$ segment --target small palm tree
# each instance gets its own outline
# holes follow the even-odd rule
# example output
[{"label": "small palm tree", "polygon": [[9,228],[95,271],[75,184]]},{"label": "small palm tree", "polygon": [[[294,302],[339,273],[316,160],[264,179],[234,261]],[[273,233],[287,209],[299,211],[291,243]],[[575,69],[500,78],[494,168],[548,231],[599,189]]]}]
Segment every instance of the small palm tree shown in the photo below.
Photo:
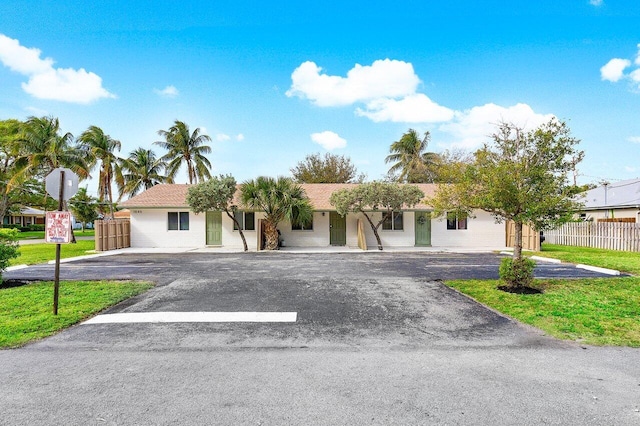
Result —
[{"label": "small palm tree", "polygon": [[313,208],[304,190],[290,178],[282,177],[276,179],[268,177],[258,177],[257,179],[244,182],[241,187],[241,201],[247,208],[265,212],[264,224],[265,230],[265,250],[274,250],[278,249],[278,232],[277,227],[279,222],[287,220],[295,224],[310,222],[313,215]]},{"label": "small palm tree", "polygon": [[73,135],[69,133],[60,136],[59,119],[52,117],[31,117],[24,123],[22,135],[19,139],[21,146],[16,163],[17,173],[13,178],[37,176],[42,177],[54,169],[60,167],[69,168],[77,174],[81,180],[89,177],[89,168],[86,152],[75,144]]},{"label": "small palm tree", "polygon": [[432,183],[435,179],[435,173],[434,168],[438,165],[439,155],[432,152],[426,152],[427,147],[430,140],[430,132],[425,132],[424,136],[421,140],[417,131],[413,129],[409,129],[399,140],[392,143],[390,147],[390,154],[385,159],[385,163],[393,163],[389,170],[389,174],[396,175],[399,182],[416,183]]},{"label": "small palm tree", "polygon": [[98,198],[101,204],[105,203],[105,198],[108,200],[112,219],[113,217],[113,205],[112,182],[114,178],[115,169],[119,167],[118,162],[118,158],[115,152],[121,150],[121,142],[112,138],[104,133],[102,129],[96,126],[90,126],[86,131],[82,133],[78,139],[84,149],[88,154],[89,166],[94,167],[99,161],[100,165],[98,188]]},{"label": "small palm tree", "polygon": [[187,124],[183,122],[176,120],[174,124],[168,131],[162,130],[158,131],[159,136],[164,137],[165,141],[158,141],[154,143],[169,151],[162,157],[167,163],[167,168],[168,176],[173,179],[184,162],[186,166],[190,184],[194,184],[200,181],[211,178],[210,168],[212,163],[204,156],[211,152],[211,148],[204,143],[212,141],[208,135],[200,134],[200,130],[198,127],[191,133]]},{"label": "small palm tree", "polygon": [[172,183],[172,179],[162,173],[166,168],[166,164],[162,159],[158,159],[153,151],[142,148],[138,148],[130,153],[128,157],[119,161],[118,173],[116,175],[116,181],[118,185],[120,199],[124,195],[131,197],[143,190],[148,189],[157,184],[164,183]]}]

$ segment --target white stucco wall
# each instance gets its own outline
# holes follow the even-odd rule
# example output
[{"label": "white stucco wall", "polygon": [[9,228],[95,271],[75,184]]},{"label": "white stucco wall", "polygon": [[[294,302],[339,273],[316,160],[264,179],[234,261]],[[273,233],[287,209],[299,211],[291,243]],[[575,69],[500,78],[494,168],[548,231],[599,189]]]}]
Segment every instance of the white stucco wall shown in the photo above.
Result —
[{"label": "white stucco wall", "polygon": [[177,247],[181,248],[190,247],[203,247],[205,244],[205,215],[189,212],[189,230],[168,230],[168,212],[184,212],[189,210],[181,209],[147,209],[141,210],[133,209],[131,212],[130,225],[131,223],[131,246],[139,248],[166,247]]},{"label": "white stucco wall", "polygon": [[433,247],[482,247],[501,248],[505,247],[506,233],[506,227],[504,223],[496,224],[493,216],[489,213],[482,211],[474,211],[475,218],[467,218],[467,230],[447,230],[447,222],[445,218],[432,219],[431,224],[431,241]]},{"label": "white stucco wall", "polygon": [[[156,247],[206,247],[206,214],[189,213],[190,226],[188,231],[168,230],[168,212],[187,211],[176,209],[148,209],[140,210],[132,209],[131,214],[131,247],[147,248]],[[431,228],[431,241],[433,247],[483,247],[502,248],[505,244],[505,224],[496,224],[491,214],[484,212],[477,212],[475,218],[469,218],[467,230],[447,230],[445,219],[432,219]],[[289,222],[281,222],[278,227],[287,247],[329,247],[329,213],[315,212],[313,230],[293,231]],[[378,229],[384,247],[411,247],[415,245],[415,225],[414,212],[404,212],[404,228],[401,232]],[[346,219],[348,247],[357,247],[357,220],[361,218],[368,246],[373,249],[377,245],[374,233],[363,214],[349,214]],[[233,231],[233,221],[222,212],[222,247],[242,250],[242,242],[238,231]],[[249,250],[257,250],[257,231],[244,231]],[[372,213],[372,220],[376,223],[381,219],[381,213]],[[256,229],[259,219],[264,217],[264,213],[256,213]]]},{"label": "white stucco wall", "polygon": [[639,222],[640,214],[640,210],[636,208],[630,208],[628,209],[623,209],[601,210],[589,210],[582,212],[586,214],[586,220],[590,220],[597,221],[598,219],[613,218],[636,218],[636,221]]},{"label": "white stucco wall", "polygon": [[[224,247],[238,249],[243,249],[242,240],[239,231],[233,229],[234,225],[233,220],[224,212],[222,212],[222,246]],[[248,249],[253,251],[257,250],[257,238],[258,220],[264,218],[264,213],[256,212],[255,215],[255,230],[242,230],[246,240]]]}]

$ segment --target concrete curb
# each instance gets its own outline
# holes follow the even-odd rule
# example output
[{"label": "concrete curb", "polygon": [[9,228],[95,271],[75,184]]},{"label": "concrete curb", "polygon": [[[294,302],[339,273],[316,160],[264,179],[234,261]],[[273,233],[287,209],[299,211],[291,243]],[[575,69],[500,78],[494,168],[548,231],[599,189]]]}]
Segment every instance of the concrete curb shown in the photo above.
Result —
[{"label": "concrete curb", "polygon": [[[61,259],[59,263],[67,263],[76,261],[80,260],[84,260],[94,258],[108,256],[113,255],[118,253],[106,252],[102,252],[104,253],[99,253],[93,254],[74,257]],[[51,260],[46,263],[50,265],[55,264],[55,260]]]},{"label": "concrete curb", "polygon": [[558,259],[542,257],[540,256],[531,256],[530,259],[534,259],[532,260],[547,262],[560,264],[562,261]]},{"label": "concrete curb", "polygon": [[16,265],[8,267],[4,270],[9,272],[11,271],[14,271],[24,269],[28,267],[28,265],[24,264],[20,264],[22,265]]},{"label": "concrete curb", "polygon": [[575,266],[578,268],[583,269],[595,272],[597,272],[610,275],[621,275],[620,271],[604,268],[587,265],[581,264],[579,264]]}]

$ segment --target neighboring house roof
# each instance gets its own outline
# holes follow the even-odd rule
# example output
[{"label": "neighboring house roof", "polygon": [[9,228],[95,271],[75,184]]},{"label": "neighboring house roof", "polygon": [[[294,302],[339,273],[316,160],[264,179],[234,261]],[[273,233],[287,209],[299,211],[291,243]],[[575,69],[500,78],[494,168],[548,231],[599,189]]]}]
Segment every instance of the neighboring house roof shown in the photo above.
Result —
[{"label": "neighboring house roof", "polygon": [[130,217],[130,210],[128,209],[124,209],[119,211],[114,212],[114,218],[123,219],[129,219]]},{"label": "neighboring house roof", "polygon": [[43,210],[33,208],[29,207],[21,207],[20,210],[20,215],[35,216],[45,216],[46,214],[47,213]]},{"label": "neighboring house roof", "polygon": [[613,208],[640,208],[640,179],[632,179],[608,184],[586,191],[582,200],[584,204],[584,210],[612,209]]},{"label": "neighboring house roof", "polygon": [[[158,184],[120,204],[118,206],[130,209],[143,208],[190,208],[186,202],[186,198],[189,186],[188,184]],[[300,184],[311,201],[316,211],[321,210],[336,210],[329,202],[329,199],[332,193],[341,189],[356,187],[359,184]],[[419,187],[425,193],[425,197],[433,196],[437,187],[435,184],[412,184]],[[424,203],[420,203],[412,209],[419,210],[427,210],[432,208]],[[239,194],[237,190],[235,197],[235,203],[240,205]]]}]

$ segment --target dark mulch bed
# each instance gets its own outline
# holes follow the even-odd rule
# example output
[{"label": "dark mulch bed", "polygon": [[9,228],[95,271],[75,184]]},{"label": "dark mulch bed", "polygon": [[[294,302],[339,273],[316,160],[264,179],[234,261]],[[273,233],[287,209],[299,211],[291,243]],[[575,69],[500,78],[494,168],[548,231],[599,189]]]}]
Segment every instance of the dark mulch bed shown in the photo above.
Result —
[{"label": "dark mulch bed", "polygon": [[542,294],[543,290],[536,288],[524,286],[516,287],[514,287],[502,285],[503,286],[497,286],[499,290],[511,293],[518,294]]},{"label": "dark mulch bed", "polygon": [[0,283],[0,290],[8,288],[18,287],[36,282],[39,282],[36,280],[29,280],[11,279],[7,279],[9,280],[5,280]]}]

